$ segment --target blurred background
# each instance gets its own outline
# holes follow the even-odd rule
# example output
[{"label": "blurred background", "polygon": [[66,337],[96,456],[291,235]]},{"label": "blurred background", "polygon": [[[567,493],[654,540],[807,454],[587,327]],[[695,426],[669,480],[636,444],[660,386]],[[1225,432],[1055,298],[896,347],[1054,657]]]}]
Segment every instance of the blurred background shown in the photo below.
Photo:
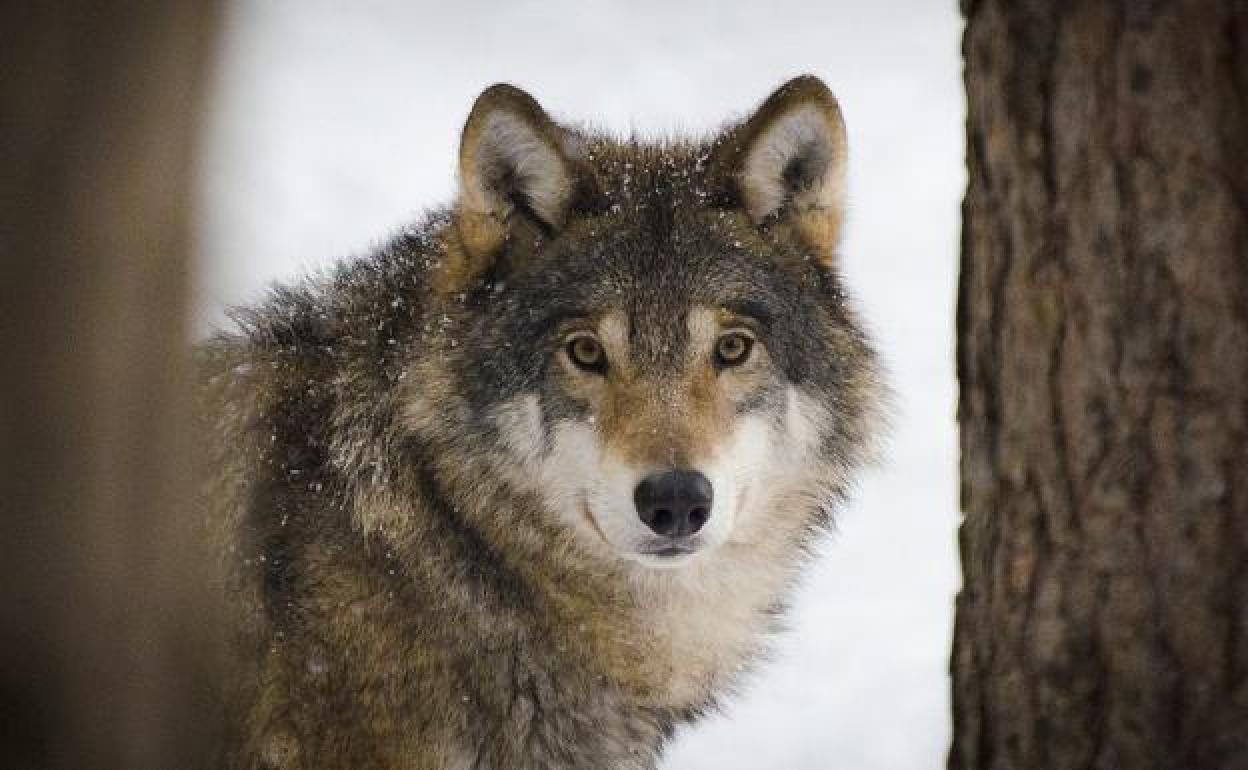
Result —
[{"label": "blurred background", "polygon": [[958,4],[945,0],[699,2],[667,3],[592,0],[495,3],[330,2],[326,0],[249,0],[229,4],[197,177],[195,332],[199,336],[224,323],[226,307],[256,299],[267,285],[359,253],[453,194],[458,133],[476,94],[493,81],[510,81],[530,91],[556,119],[589,123],[625,136],[707,131],[750,110],[783,80],[806,71],[821,76],[839,96],[850,132],[851,215],[843,270],[889,367],[899,398],[884,465],[869,472],[797,595],[789,632],[777,641],[775,658],[722,713],[679,735],[664,764],[673,770],[811,769],[899,770],[941,767],[950,735],[947,670],[957,578],[953,326],[960,198],[965,185]]}]

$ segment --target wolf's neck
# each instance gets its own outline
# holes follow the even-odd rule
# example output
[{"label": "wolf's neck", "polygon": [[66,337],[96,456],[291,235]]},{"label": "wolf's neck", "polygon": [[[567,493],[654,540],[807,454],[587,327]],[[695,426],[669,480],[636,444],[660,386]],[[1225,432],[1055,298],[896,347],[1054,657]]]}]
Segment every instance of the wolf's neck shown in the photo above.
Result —
[{"label": "wolf's neck", "polygon": [[[424,565],[445,582],[438,592],[445,603],[458,595],[492,603],[496,621],[487,628],[492,634],[509,627],[525,645],[541,640],[561,667],[580,669],[591,681],[613,683],[641,706],[680,712],[709,704],[760,657],[774,628],[800,559],[796,535],[773,530],[746,543],[728,543],[676,570],[656,570],[628,562],[609,563],[525,531],[525,522],[534,520],[522,511],[498,510],[457,511],[454,530],[465,526],[470,534],[450,530],[438,506],[466,503],[465,496],[452,493],[439,479],[425,478],[424,494],[399,502],[390,493],[366,505],[374,522],[379,512],[392,516],[388,536],[424,544],[413,552],[429,560],[429,544],[445,540],[444,549],[469,550],[447,558],[445,566]],[[487,507],[516,499],[514,495],[481,490],[476,502]],[[457,574],[453,564],[462,557],[482,561],[467,573]],[[507,590],[486,590],[491,575],[498,575]],[[507,595],[525,606],[509,608]],[[492,526],[500,521],[513,522],[510,527]],[[479,526],[484,515],[492,525]]]}]

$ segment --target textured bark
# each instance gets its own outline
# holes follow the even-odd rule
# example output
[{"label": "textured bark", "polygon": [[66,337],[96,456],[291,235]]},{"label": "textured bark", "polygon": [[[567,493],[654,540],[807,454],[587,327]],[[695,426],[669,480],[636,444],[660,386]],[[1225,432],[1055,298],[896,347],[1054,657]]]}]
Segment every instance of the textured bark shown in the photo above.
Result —
[{"label": "textured bark", "polygon": [[0,288],[0,346],[5,366],[0,376],[0,501],[0,766],[21,768],[192,768],[199,764],[213,733],[214,631],[205,561],[189,501],[187,298],[190,178],[197,98],[214,34],[214,2],[49,1],[0,4],[0,250],[5,266]]},{"label": "textured bark", "polygon": [[1125,0],[1081,2],[983,0],[964,4],[969,183],[965,204],[958,315],[964,587],[958,599],[953,660],[954,732],[949,768],[1079,768],[1185,770],[1248,768],[1248,4],[1234,0]]}]

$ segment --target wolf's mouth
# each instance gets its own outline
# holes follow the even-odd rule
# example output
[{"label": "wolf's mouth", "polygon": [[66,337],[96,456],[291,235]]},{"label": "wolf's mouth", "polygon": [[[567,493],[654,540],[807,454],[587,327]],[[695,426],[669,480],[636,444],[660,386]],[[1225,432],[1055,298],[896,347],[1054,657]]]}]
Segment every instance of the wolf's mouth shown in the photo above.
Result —
[{"label": "wolf's mouth", "polygon": [[670,558],[695,553],[697,549],[687,546],[681,546],[673,545],[654,550],[642,551],[644,555],[656,556],[664,558]]}]

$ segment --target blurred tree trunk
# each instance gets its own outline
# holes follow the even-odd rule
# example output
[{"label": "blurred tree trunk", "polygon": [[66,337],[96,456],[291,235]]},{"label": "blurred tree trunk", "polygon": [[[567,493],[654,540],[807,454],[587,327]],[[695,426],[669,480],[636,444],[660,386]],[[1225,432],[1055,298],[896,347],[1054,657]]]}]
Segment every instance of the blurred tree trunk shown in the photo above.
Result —
[{"label": "blurred tree trunk", "polygon": [[1192,770],[1248,768],[1248,4],[1237,0],[1173,0],[1082,2],[979,0],[964,3],[969,185],[965,203],[958,319],[964,586],[958,600],[953,658],[954,732],[949,768]]},{"label": "blurred tree trunk", "polygon": [[190,173],[199,98],[216,34],[214,2],[42,1],[0,4],[0,253],[3,257],[0,396],[3,511],[0,530],[0,765],[15,768],[192,768],[201,763],[214,729],[217,655],[209,573],[193,515],[189,486],[187,305]]}]

